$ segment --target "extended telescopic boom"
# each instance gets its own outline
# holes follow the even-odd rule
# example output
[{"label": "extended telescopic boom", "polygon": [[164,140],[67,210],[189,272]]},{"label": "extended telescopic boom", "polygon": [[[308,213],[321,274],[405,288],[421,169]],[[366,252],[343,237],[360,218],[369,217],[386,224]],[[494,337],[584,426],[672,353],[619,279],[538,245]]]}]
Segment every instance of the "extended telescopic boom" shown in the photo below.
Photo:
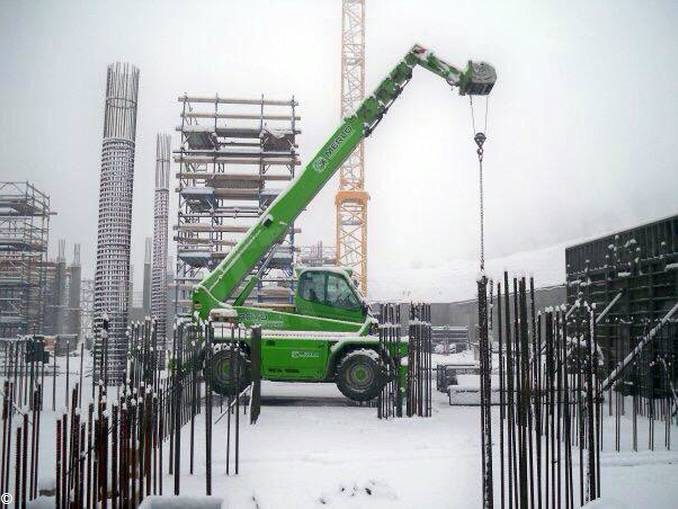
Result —
[{"label": "extended telescopic boom", "polygon": [[488,95],[497,79],[493,66],[483,62],[469,62],[465,69],[461,70],[439,59],[433,53],[416,44],[380,84],[372,94],[364,100],[355,113],[344,120],[328,141],[291,183],[289,187],[277,197],[265,212],[220,264],[197,285],[192,296],[194,314],[205,320],[212,309],[223,306],[244,279],[273,246],[282,239],[289,227],[365,137],[371,133],[411,78],[413,68],[418,64],[446,80],[448,84],[459,89],[459,95]]}]

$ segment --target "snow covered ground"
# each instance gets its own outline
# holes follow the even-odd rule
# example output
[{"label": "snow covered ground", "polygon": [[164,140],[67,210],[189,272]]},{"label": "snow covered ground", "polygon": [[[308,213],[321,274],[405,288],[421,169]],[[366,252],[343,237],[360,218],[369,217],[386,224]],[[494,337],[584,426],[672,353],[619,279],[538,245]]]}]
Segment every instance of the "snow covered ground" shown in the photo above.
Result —
[{"label": "snow covered ground", "polygon": [[[223,498],[225,507],[273,509],[327,507],[344,508],[479,508],[481,495],[479,407],[449,406],[446,395],[434,392],[433,418],[377,420],[376,409],[351,406],[332,384],[263,383],[263,406],[258,424],[249,427],[244,420],[241,427],[240,475],[225,475],[225,419],[213,427],[213,495]],[[631,432],[625,432],[621,453],[611,452],[614,421],[606,418],[604,423],[606,439],[602,462],[602,491],[605,501],[592,507],[673,509],[678,499],[678,452],[663,451],[663,429],[656,427],[658,451],[631,453]],[[196,469],[194,475],[188,474],[189,426],[183,429],[181,495],[204,496],[204,413],[196,420]],[[40,483],[47,486],[54,478],[54,416],[50,410],[42,414]],[[640,448],[646,448],[647,428],[640,426]],[[172,488],[172,476],[165,475],[165,494]],[[46,402],[51,409],[51,382],[48,378]],[[493,422],[495,443],[498,436],[498,417],[495,413]],[[495,480],[499,479],[498,460],[495,456]],[[43,499],[41,507],[50,507],[52,499]],[[622,425],[629,429],[630,421],[624,417]],[[63,388],[58,387],[58,395],[63,398]],[[673,428],[673,436],[678,438],[678,429]],[[78,366],[73,357],[70,368]],[[579,469],[575,464],[575,480]]]},{"label": "snow covered ground", "polygon": [[[215,446],[214,494],[222,497],[236,508],[366,507],[413,508],[475,508],[480,507],[480,416],[478,407],[450,407],[444,394],[434,393],[434,416],[429,419],[419,418],[378,421],[375,409],[346,406],[345,400],[331,384],[295,384],[265,383],[263,389],[264,405],[259,423],[242,433],[240,476],[225,477],[225,455]],[[602,458],[602,485],[607,507],[652,508],[673,508],[678,494],[678,453],[663,451],[651,452],[604,452]],[[205,493],[201,466],[194,476],[185,475],[182,479],[182,492]],[[606,421],[606,430],[612,437],[613,420]],[[495,481],[499,478],[497,458],[495,458]],[[495,414],[494,425],[495,439],[498,428],[498,418]],[[216,444],[220,428],[221,422],[214,430]],[[622,445],[625,450],[631,449],[629,442]],[[317,400],[326,406],[315,406]]]}]

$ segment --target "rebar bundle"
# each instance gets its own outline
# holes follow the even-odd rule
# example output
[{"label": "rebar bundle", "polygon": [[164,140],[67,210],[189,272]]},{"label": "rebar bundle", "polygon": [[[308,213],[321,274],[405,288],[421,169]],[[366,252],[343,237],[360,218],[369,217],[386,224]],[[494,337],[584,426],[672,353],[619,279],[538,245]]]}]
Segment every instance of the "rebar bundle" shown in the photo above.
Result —
[{"label": "rebar bundle", "polygon": [[406,397],[407,401],[406,410],[407,416],[431,417],[432,411],[432,377],[431,312],[430,304],[422,303],[412,303],[410,307],[408,349]]},{"label": "rebar bundle", "polygon": [[396,304],[381,304],[379,318],[379,333],[380,347],[384,355],[391,359],[391,363],[387,364],[386,369],[387,383],[378,397],[377,405],[378,411],[378,418],[402,417],[402,410],[404,385],[401,373],[401,337],[400,306]]},{"label": "rebar bundle", "polygon": [[[499,429],[500,497],[501,507],[532,508],[573,508],[576,501],[580,506],[600,496],[600,450],[601,446],[600,417],[601,400],[598,367],[600,362],[595,329],[596,315],[594,307],[582,306],[578,312],[568,315],[562,307],[547,309],[542,313],[536,313],[534,303],[534,283],[523,278],[512,278],[513,299],[511,304],[508,273],[504,273],[504,282],[497,285],[499,388],[500,394]],[[575,483],[574,452],[579,454],[578,483]],[[491,412],[490,402],[485,398],[482,412]],[[481,376],[485,362],[481,350]]]},{"label": "rebar bundle", "polygon": [[[61,415],[57,423],[56,446],[56,507],[138,507],[147,496],[163,494],[163,476],[167,473],[173,476],[172,494],[181,494],[182,458],[188,454],[188,473],[193,474],[198,460],[204,459],[206,475],[205,494],[211,494],[212,472],[212,426],[227,416],[226,442],[227,474],[239,472],[241,413],[249,411],[243,394],[253,390],[249,385],[236,396],[230,397],[221,416],[213,420],[212,411],[213,400],[208,380],[203,380],[202,373],[205,361],[210,362],[214,337],[213,324],[196,325],[190,322],[179,323],[174,330],[172,351],[168,358],[169,370],[161,370],[154,347],[155,323],[148,319],[144,323],[132,323],[129,332],[130,346],[124,379],[118,397],[112,398],[104,384],[98,384],[95,398],[81,418],[78,383],[69,395],[68,411]],[[228,348],[233,356],[239,355],[247,331],[236,327],[220,332],[220,340],[226,338],[221,348]],[[196,450],[196,420],[205,402],[205,455]],[[31,467],[28,481],[23,480],[25,465],[21,463],[21,471],[16,484],[19,495],[26,485],[29,495],[35,492],[38,471]],[[236,369],[230,372],[234,386],[244,385],[245,374]],[[251,334],[260,337],[260,329],[255,329]],[[26,429],[21,427],[22,437],[26,436]],[[253,405],[250,410],[259,413]],[[10,406],[5,400],[3,408]]]},{"label": "rebar bundle", "polygon": [[484,273],[477,283],[478,287],[478,317],[479,329],[480,385],[481,431],[482,467],[483,499],[483,508],[492,509],[493,505],[492,433],[491,428],[491,357],[492,353],[489,335],[489,318],[487,294],[488,281]]},{"label": "rebar bundle", "polygon": [[403,417],[403,402],[406,416],[430,417],[432,413],[432,352],[430,314],[430,304],[412,302],[409,306],[409,318],[407,322],[408,334],[407,338],[402,338],[401,333],[404,325],[399,304],[380,304],[379,323],[379,346],[382,358],[386,360],[384,376],[386,380],[383,390],[376,399],[367,403],[371,406],[377,406],[377,418]]}]

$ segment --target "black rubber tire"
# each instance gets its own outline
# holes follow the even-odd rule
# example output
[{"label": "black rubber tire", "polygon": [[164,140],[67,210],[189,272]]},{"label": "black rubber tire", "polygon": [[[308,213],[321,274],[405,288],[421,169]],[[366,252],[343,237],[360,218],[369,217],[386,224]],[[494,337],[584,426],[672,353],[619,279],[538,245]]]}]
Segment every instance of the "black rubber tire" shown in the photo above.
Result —
[{"label": "black rubber tire", "polygon": [[[234,396],[238,394],[250,384],[251,380],[250,362],[245,352],[239,351],[232,353],[230,347],[225,347],[213,353],[209,365],[205,367],[205,376],[209,378],[211,388],[215,393],[226,396]],[[231,365],[232,359],[234,365],[238,370],[240,374],[239,385],[230,375]]]},{"label": "black rubber tire", "polygon": [[349,352],[341,359],[337,366],[335,378],[336,385],[343,395],[352,400],[362,402],[371,400],[379,395],[387,381],[386,369],[383,360],[374,350],[362,349]]}]

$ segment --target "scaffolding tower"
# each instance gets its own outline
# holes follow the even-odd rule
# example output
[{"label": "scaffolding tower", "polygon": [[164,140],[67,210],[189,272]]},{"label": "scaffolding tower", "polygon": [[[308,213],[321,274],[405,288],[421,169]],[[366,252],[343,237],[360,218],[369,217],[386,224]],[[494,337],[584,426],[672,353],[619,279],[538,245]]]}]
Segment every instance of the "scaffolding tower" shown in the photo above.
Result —
[{"label": "scaffolding tower", "polygon": [[324,245],[322,241],[318,241],[316,244],[301,246],[299,250],[299,254],[297,258],[300,265],[317,267],[324,266],[332,266],[337,265],[336,254],[336,247]]},{"label": "scaffolding tower", "polygon": [[[296,123],[301,119],[296,113],[297,103],[293,97],[288,100],[252,99],[233,99],[218,97],[196,97],[186,95],[178,98],[181,108],[181,125],[177,129],[181,134],[181,143],[174,160],[181,166],[177,174],[178,215],[174,239],[177,243],[176,304],[177,313],[190,313],[190,294],[194,285],[224,258],[280,193],[284,184],[292,179],[300,162],[297,151],[296,135],[300,133]],[[293,298],[293,268],[296,229],[292,224],[288,232],[272,253],[253,270],[262,276],[257,287],[248,300],[248,304],[289,305]]]},{"label": "scaffolding tower", "polygon": [[130,275],[130,251],[134,166],[139,70],[131,64],[118,62],[108,66],[101,164],[97,240],[97,253],[94,290],[95,371],[97,379],[116,384],[123,381],[127,351],[128,299]]},{"label": "scaffolding tower", "polygon": [[43,269],[47,254],[49,233],[50,197],[27,182],[0,182],[0,338],[6,339],[15,338],[19,335],[41,333],[44,314],[44,283],[45,273]]},{"label": "scaffolding tower", "polygon": [[[337,261],[338,265],[352,268],[362,294],[367,295],[367,210],[369,195],[364,189],[364,145],[362,141],[340,168],[339,189],[335,197],[336,213],[336,239]],[[343,0],[342,7],[341,81],[341,112],[342,118],[352,115],[365,97],[365,0]]]}]

